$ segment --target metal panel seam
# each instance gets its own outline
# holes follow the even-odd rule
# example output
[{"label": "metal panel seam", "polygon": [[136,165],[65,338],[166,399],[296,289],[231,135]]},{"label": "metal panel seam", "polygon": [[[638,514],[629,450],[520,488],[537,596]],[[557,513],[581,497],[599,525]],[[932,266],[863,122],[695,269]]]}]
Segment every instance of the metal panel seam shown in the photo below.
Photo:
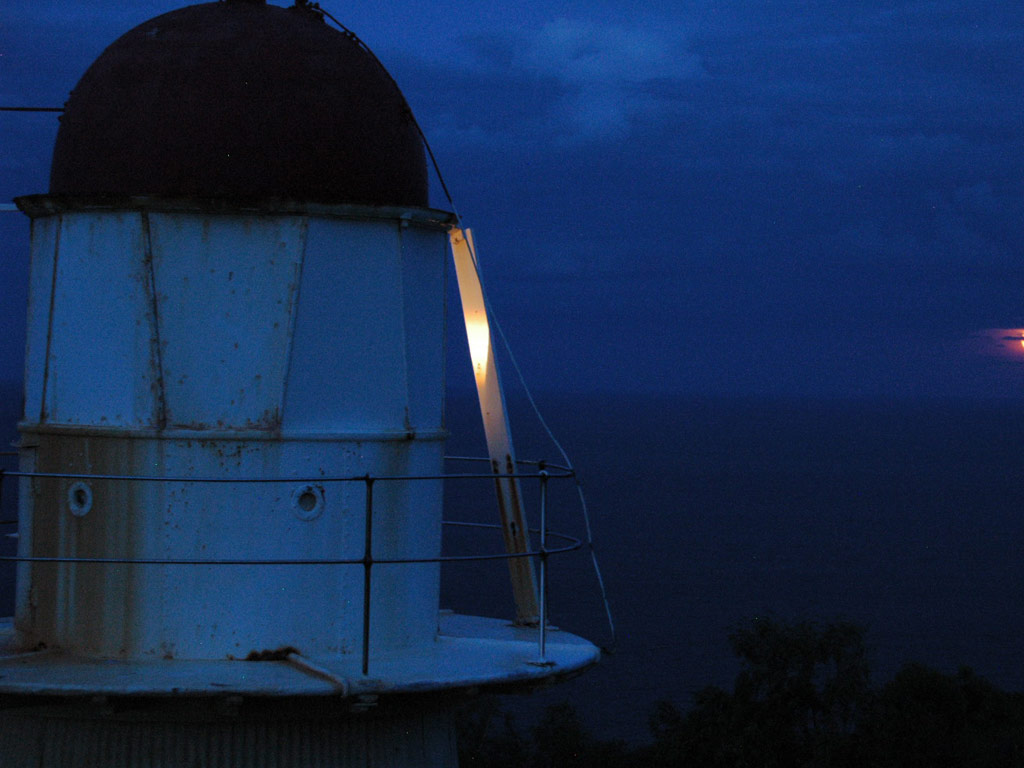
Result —
[{"label": "metal panel seam", "polygon": [[166,403],[164,377],[163,371],[158,299],[156,285],[155,268],[153,256],[149,214],[146,210],[140,211],[144,253],[143,257],[147,275],[146,288],[149,294],[150,310],[152,314],[151,359],[155,367],[157,408],[156,421],[157,428],[163,430],[166,426]]},{"label": "metal panel seam", "polygon": [[45,423],[47,414],[47,397],[53,327],[55,296],[60,248],[61,233],[63,226],[64,216],[58,216],[53,248],[53,265],[51,278],[44,363],[44,368],[40,400],[40,406],[39,423]]},{"label": "metal panel seam", "polygon": [[[407,430],[369,432],[341,431],[318,432],[295,430],[278,431],[260,430],[208,430],[171,427],[163,430],[107,427],[101,429],[89,426],[57,424],[37,424],[19,421],[18,428],[22,435],[31,434],[77,435],[91,437],[104,437],[173,440],[290,441],[328,442],[347,441],[370,442],[407,442],[410,438]],[[445,430],[416,432],[416,438],[424,440],[443,440],[449,435]]]},{"label": "metal panel seam", "polygon": [[400,327],[402,336],[400,346],[402,358],[401,370],[403,379],[404,403],[404,426],[410,434],[415,431],[417,425],[412,423],[410,413],[411,395],[409,387],[408,326],[408,305],[409,297],[405,290],[406,277],[405,272],[407,255],[405,251],[403,233],[406,225],[404,221],[396,222],[398,262],[397,274],[399,283],[399,294],[402,298],[402,320]]},{"label": "metal panel seam", "polygon": [[292,366],[292,357],[294,345],[294,336],[295,326],[301,294],[302,279],[308,241],[309,216],[303,216],[300,235],[302,245],[297,266],[294,271],[294,289],[291,293],[291,304],[289,308],[289,313],[287,335],[287,349],[285,355],[285,369],[283,373],[283,382],[281,388],[278,425],[278,429],[282,430],[286,422],[286,410],[287,396]]},{"label": "metal panel seam", "polygon": [[68,212],[119,211],[134,211],[142,209],[163,213],[208,213],[234,215],[241,213],[264,215],[295,214],[354,221],[402,218],[414,226],[446,232],[456,223],[452,212],[420,206],[374,206],[370,205],[315,203],[303,200],[275,198],[245,200],[226,200],[215,198],[171,198],[151,196],[131,196],[120,198],[89,197],[39,194],[17,197],[16,202],[21,211],[33,219]]}]

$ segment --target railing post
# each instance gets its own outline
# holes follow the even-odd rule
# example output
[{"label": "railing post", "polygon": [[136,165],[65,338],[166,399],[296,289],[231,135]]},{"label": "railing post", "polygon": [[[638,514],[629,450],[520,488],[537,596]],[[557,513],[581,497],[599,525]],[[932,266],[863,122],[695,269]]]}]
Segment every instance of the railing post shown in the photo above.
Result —
[{"label": "railing post", "polygon": [[539,653],[541,662],[546,661],[547,592],[547,577],[546,566],[548,555],[546,547],[546,518],[548,473],[541,461],[539,474],[540,482],[540,522],[539,555]]},{"label": "railing post", "polygon": [[371,571],[373,563],[372,550],[372,534],[373,492],[374,478],[368,474],[365,478],[366,493],[365,514],[365,534],[363,562],[364,574],[363,605],[362,660],[362,672],[364,676],[368,675],[369,657],[371,603]]}]

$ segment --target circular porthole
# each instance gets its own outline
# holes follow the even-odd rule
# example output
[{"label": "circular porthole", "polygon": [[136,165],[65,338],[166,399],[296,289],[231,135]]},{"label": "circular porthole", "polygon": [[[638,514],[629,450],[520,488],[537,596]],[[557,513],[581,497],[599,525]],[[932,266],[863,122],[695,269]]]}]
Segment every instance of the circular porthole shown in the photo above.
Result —
[{"label": "circular porthole", "polygon": [[92,491],[89,485],[82,481],[77,481],[70,485],[67,495],[68,506],[71,513],[77,517],[81,517],[85,515],[91,510],[93,503],[93,496]]},{"label": "circular porthole", "polygon": [[293,514],[300,520],[309,521],[318,518],[323,512],[325,501],[323,487],[309,485],[297,487],[292,493],[291,502]]}]

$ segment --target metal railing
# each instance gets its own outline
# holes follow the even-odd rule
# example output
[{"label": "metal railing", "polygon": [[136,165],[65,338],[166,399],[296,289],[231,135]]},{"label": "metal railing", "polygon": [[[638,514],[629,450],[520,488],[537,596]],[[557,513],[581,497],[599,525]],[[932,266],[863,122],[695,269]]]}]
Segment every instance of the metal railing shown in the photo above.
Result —
[{"label": "metal railing", "polygon": [[[583,540],[569,534],[548,530],[549,483],[553,480],[576,480],[575,471],[567,467],[542,462],[519,460],[516,465],[534,467],[534,470],[503,474],[489,472],[451,473],[416,475],[378,475],[295,477],[211,477],[42,472],[0,469],[0,503],[3,499],[3,480],[7,477],[43,479],[156,483],[249,484],[309,483],[319,485],[334,483],[362,483],[365,491],[363,556],[356,558],[212,558],[208,559],[44,556],[0,556],[0,562],[186,566],[361,566],[363,570],[363,598],[361,668],[363,676],[369,675],[372,570],[375,565],[397,565],[462,562],[535,558],[539,570],[537,633],[539,665],[549,665],[546,655],[548,612],[547,587],[548,558],[580,549]],[[461,554],[424,557],[398,557],[378,558],[373,555],[374,512],[374,489],[377,484],[398,482],[496,480],[502,479],[538,482],[539,527],[529,529],[538,539],[539,546],[520,552]],[[501,524],[442,520],[442,526],[501,530]],[[452,456],[445,460],[490,462],[487,458]],[[549,546],[549,537],[561,541],[561,546]],[[0,524],[16,524],[18,520],[0,520]],[[16,452],[4,451],[0,456],[17,456]]]}]

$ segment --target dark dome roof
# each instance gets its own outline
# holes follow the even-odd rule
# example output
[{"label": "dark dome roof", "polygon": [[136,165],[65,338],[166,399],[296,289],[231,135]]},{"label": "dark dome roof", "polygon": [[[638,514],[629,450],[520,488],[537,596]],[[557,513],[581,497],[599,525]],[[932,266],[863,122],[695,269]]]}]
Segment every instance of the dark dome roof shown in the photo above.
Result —
[{"label": "dark dome roof", "polygon": [[285,198],[325,202],[404,206],[427,206],[427,172],[421,140],[401,93],[371,55],[351,37],[329,26],[314,11],[232,0],[186,7],[151,19],[120,37],[94,62],[69,96],[56,141],[50,180],[50,194],[80,196],[124,196],[139,195],[235,198]]}]

